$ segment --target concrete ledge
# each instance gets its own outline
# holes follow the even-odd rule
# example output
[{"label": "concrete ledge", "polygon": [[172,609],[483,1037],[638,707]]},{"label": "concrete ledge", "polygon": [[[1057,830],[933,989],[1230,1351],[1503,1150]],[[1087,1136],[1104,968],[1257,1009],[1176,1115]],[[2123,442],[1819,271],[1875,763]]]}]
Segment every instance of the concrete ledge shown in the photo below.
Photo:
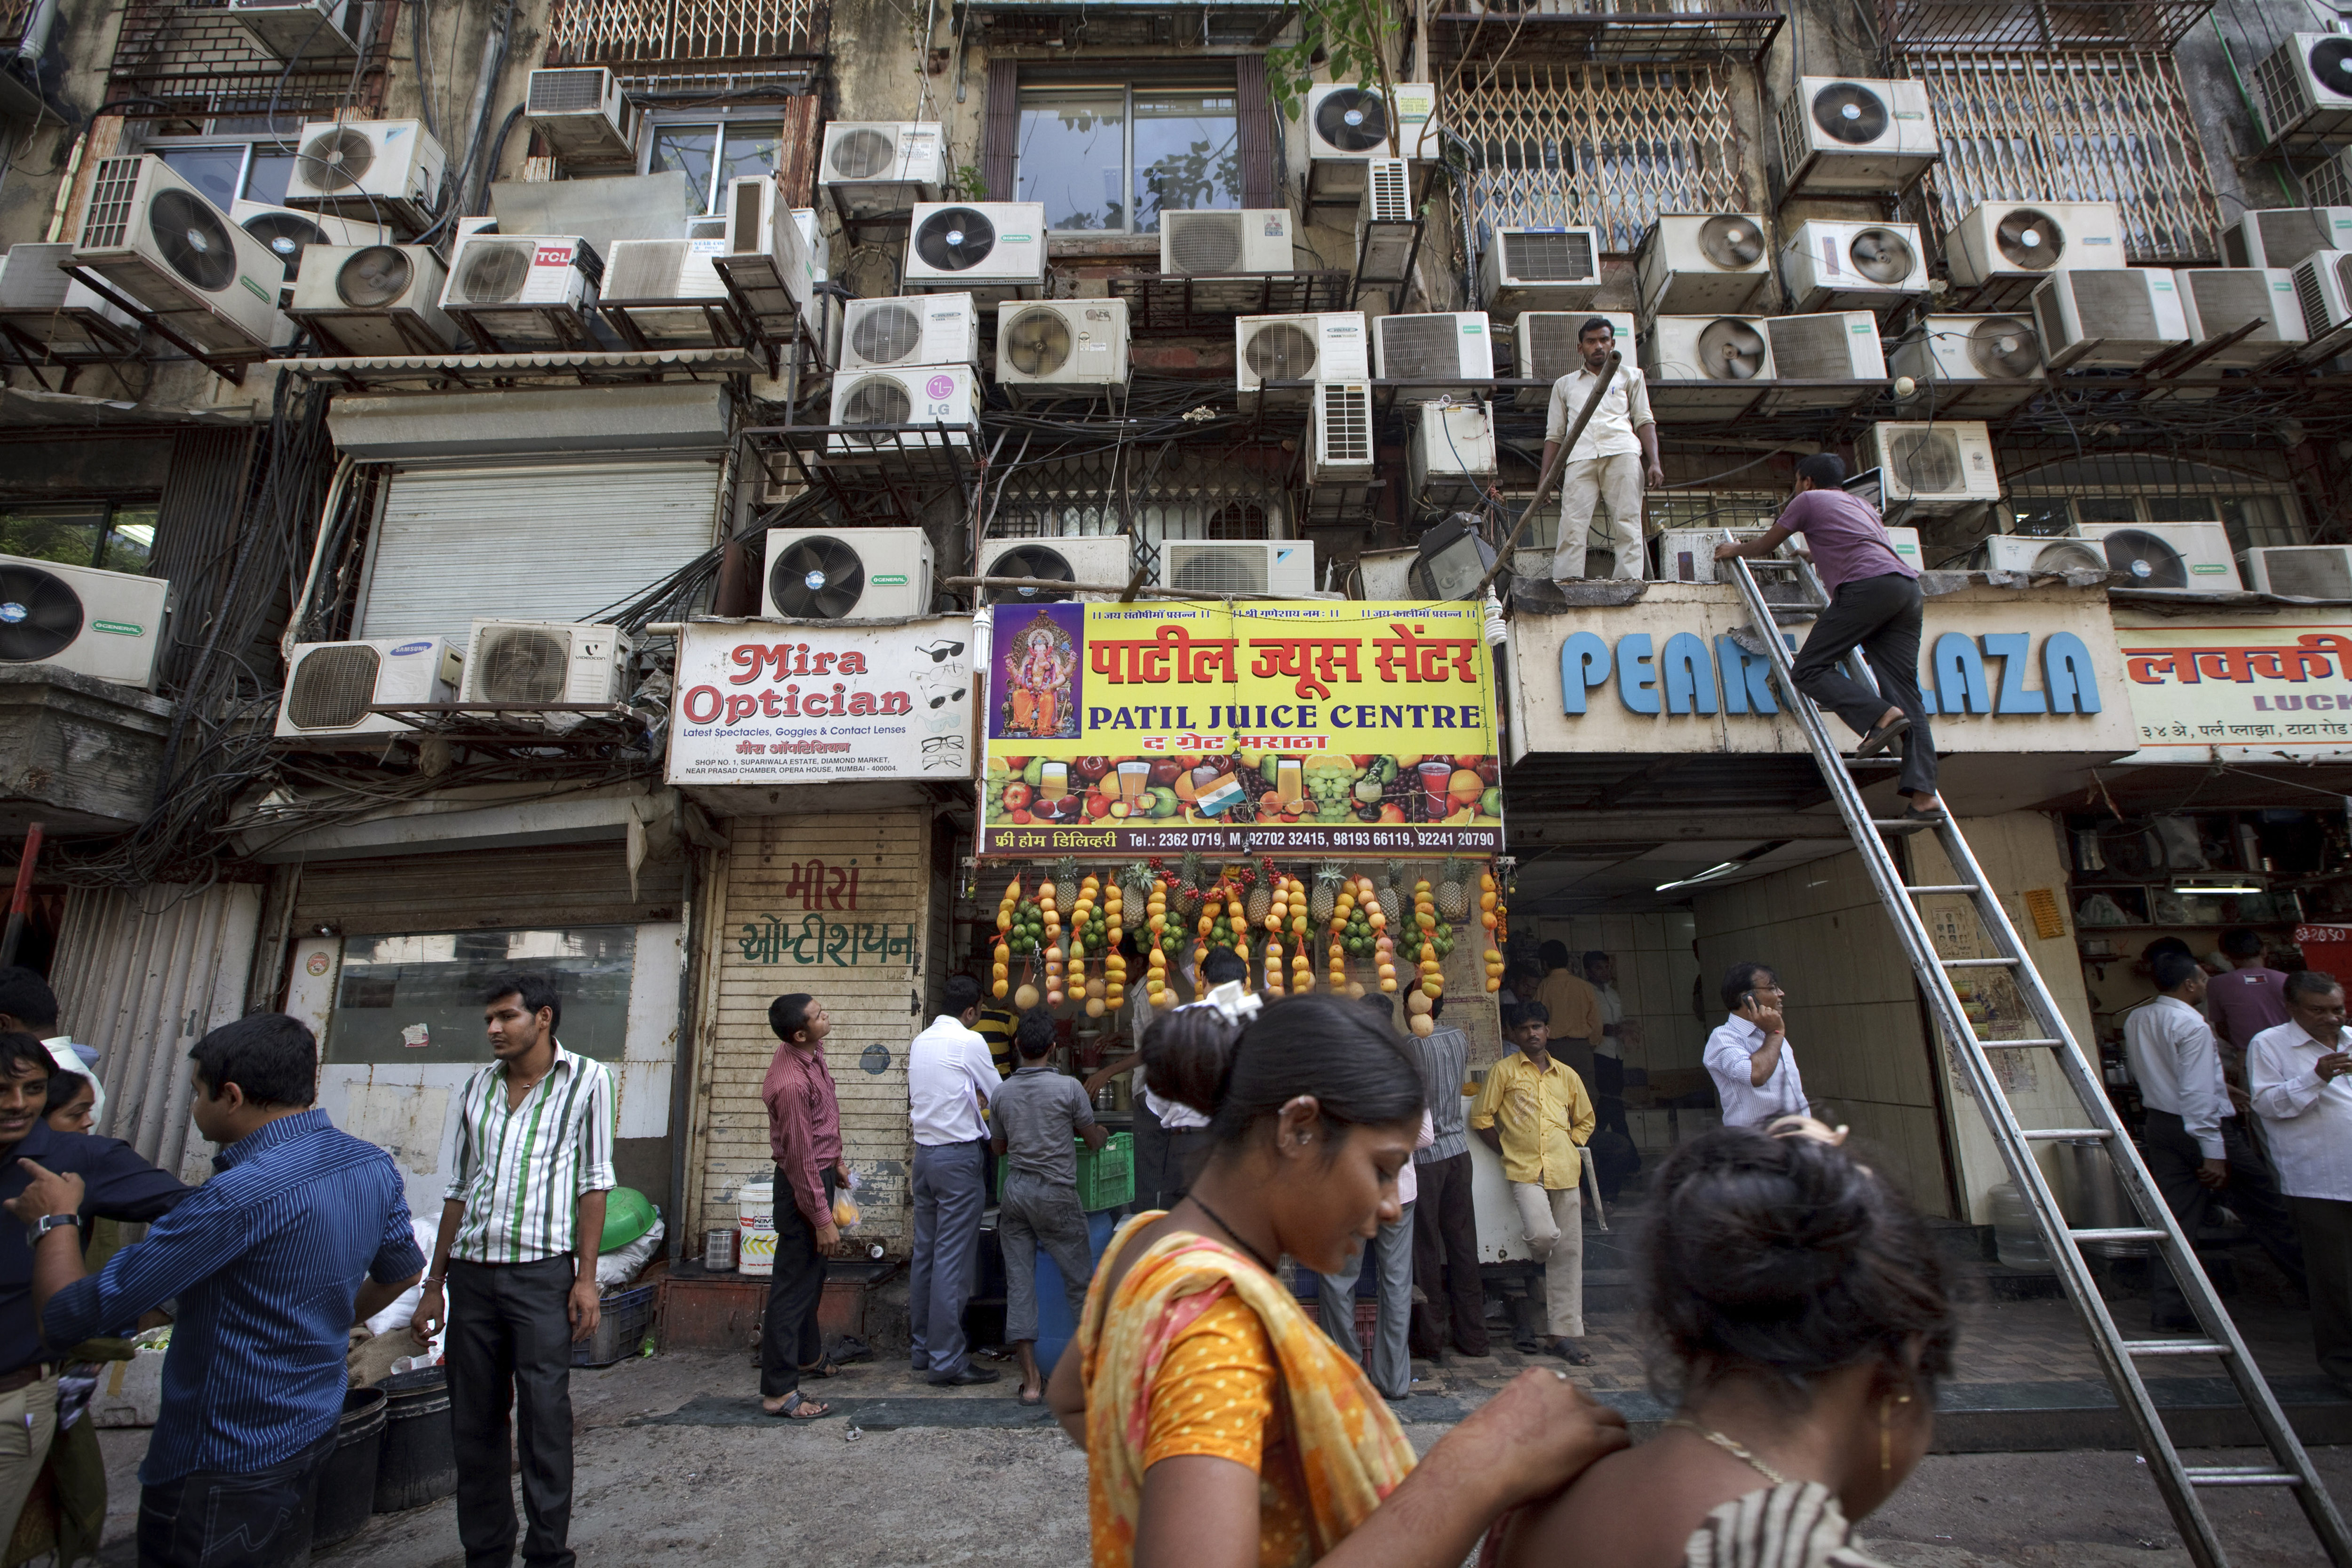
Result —
[{"label": "concrete ledge", "polygon": [[142,689],[97,679],[53,666],[35,665],[0,669],[0,819],[13,833],[26,821],[41,820],[53,836],[119,831],[144,819],[154,803],[173,704]]}]

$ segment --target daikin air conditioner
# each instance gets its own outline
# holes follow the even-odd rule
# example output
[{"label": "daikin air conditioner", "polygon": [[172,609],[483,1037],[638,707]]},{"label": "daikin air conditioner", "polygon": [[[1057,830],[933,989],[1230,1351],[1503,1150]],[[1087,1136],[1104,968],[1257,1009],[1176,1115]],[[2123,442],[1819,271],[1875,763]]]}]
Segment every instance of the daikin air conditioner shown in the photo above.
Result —
[{"label": "daikin air conditioner", "polygon": [[503,719],[560,730],[574,727],[586,715],[531,709],[538,704],[616,704],[627,696],[623,683],[631,643],[616,627],[603,624],[478,620],[471,623],[462,673],[462,703],[507,709]]},{"label": "daikin air conditioner", "polygon": [[182,337],[202,348],[237,351],[279,346],[290,340],[294,328],[277,308],[284,264],[266,246],[247,234],[156,156],[104,159],[97,166],[82,230],[71,258],[160,318]]},{"label": "daikin air conditioner", "polygon": [[433,221],[446,170],[446,153],[440,143],[415,119],[310,123],[300,129],[285,200],[287,206],[310,211],[331,212],[358,223],[392,225],[404,235],[420,232]]},{"label": "daikin air conditioner", "polygon": [[1367,160],[1366,177],[1356,224],[1358,281],[1365,283],[1403,282],[1414,254],[1419,225],[1414,201],[1411,160],[1383,157]]},{"label": "daikin air conditioner", "polygon": [[589,324],[606,269],[586,240],[577,235],[473,235],[457,242],[441,302],[444,311],[461,322],[486,350],[517,351],[579,347],[589,341]]},{"label": "daikin air conditioner", "polygon": [[2127,264],[2121,206],[2113,203],[1984,203],[1969,210],[1945,235],[1946,262],[1953,287],[1970,289],[2004,280],[2036,279],[2070,267],[2118,268]]},{"label": "daikin air conditioner", "polygon": [[762,583],[762,615],[772,620],[869,621],[922,616],[929,612],[932,588],[932,555],[928,538],[920,528],[883,528],[827,530],[772,528],[767,531]]},{"label": "daikin air conditioner", "polygon": [[1993,534],[1980,542],[1970,558],[1970,569],[2011,574],[2040,574],[2055,575],[2070,572],[2106,572],[2110,569],[2104,550],[2097,543],[2069,536],[2043,536],[2015,534]]},{"label": "daikin air conditioner", "polygon": [[1770,381],[1773,375],[1771,348],[1764,330],[1770,319],[1752,316],[1662,316],[1653,319],[1640,346],[1642,365],[1652,384],[1717,382],[1740,385]]},{"label": "daikin air conditioner", "polygon": [[1880,423],[1865,427],[1855,443],[1858,467],[1881,470],[1883,507],[1906,505],[1912,515],[1933,516],[2000,499],[2000,483],[1988,427],[1983,422],[1948,421],[1933,423]]},{"label": "daikin air conditioner", "polygon": [[1940,160],[1941,149],[1925,81],[1803,77],[1782,104],[1780,129],[1782,186],[1789,195],[1836,193],[1895,193],[1902,190]]},{"label": "daikin air conditioner", "polygon": [[362,738],[412,732],[415,727],[402,718],[368,712],[372,706],[458,702],[463,662],[462,651],[438,636],[296,644],[289,654],[288,674],[275,731],[277,737],[327,741],[349,737]]},{"label": "daikin air conditioner", "polygon": [[1256,393],[1268,403],[1307,402],[1307,390],[1266,391],[1263,384],[1269,382],[1343,380],[1361,382],[1371,377],[1367,317],[1360,310],[1303,315],[1242,317],[1235,321],[1237,391]]},{"label": "daikin air conditioner", "polygon": [[[1133,576],[1129,538],[1124,535],[1107,535],[990,539],[980,546],[980,576],[1018,578],[1115,589],[1129,582]],[[1118,593],[1031,588],[989,588],[984,595],[987,603],[1115,601]]]},{"label": "daikin air conditioner", "polygon": [[2258,319],[2263,323],[2240,340],[2200,360],[2198,368],[2255,365],[2272,360],[2306,339],[2292,268],[2182,268],[2174,273],[2191,340],[2201,344],[2227,335]]},{"label": "daikin air conditioner", "polygon": [[1781,255],[1782,276],[1790,308],[1799,311],[1867,309],[1883,313],[1928,292],[1927,258],[1916,225],[1813,221],[1799,224]]},{"label": "daikin air conditioner", "polygon": [[1918,384],[1920,396],[1935,396],[1937,383],[2036,379],[2044,376],[2039,337],[2032,321],[2025,316],[1996,314],[1930,314],[1916,318],[1913,329],[1887,355],[1891,375],[1910,378]]},{"label": "daikin air conditioner", "polygon": [[338,60],[350,61],[360,52],[357,33],[363,12],[359,0],[228,0],[228,16],[271,57],[285,62],[307,61],[316,68]]},{"label": "daikin air conditioner", "polygon": [[1426,403],[1414,412],[1408,451],[1409,498],[1422,511],[1444,511],[1476,505],[1498,474],[1495,432],[1486,409],[1479,403]]},{"label": "daikin air conditioner", "polygon": [[2100,269],[2078,268],[2055,273],[2035,287],[2031,303],[2046,359],[2051,368],[2137,368],[2159,353],[2189,340],[2189,329],[2174,276],[2169,270],[2148,268]]},{"label": "daikin air conditioner", "polygon": [[1553,382],[1582,369],[1581,333],[1585,323],[1597,315],[1611,324],[1613,342],[1625,364],[1638,361],[1635,319],[1631,312],[1584,310],[1555,312],[1531,311],[1521,314],[1514,325],[1515,378],[1544,383],[1519,391],[1516,400],[1519,406],[1544,406],[1549,402]]},{"label": "daikin air conditioner", "polygon": [[1600,232],[1593,227],[1498,228],[1480,259],[1479,297],[1490,317],[1507,322],[1525,309],[1570,309],[1591,304],[1601,286]]},{"label": "daikin air conditioner", "polygon": [[997,311],[995,371],[998,383],[1010,389],[1016,399],[1095,393],[1125,389],[1129,382],[1129,302],[1114,298],[1076,298],[1002,305]]},{"label": "daikin air conditioner", "polygon": [[262,203],[240,199],[233,202],[229,210],[232,220],[281,259],[285,270],[279,302],[289,302],[306,248],[311,245],[352,246],[388,237],[383,228],[348,221],[331,214],[302,212]]},{"label": "daikin air conditioner", "polygon": [[2306,32],[2291,35],[2255,68],[2252,83],[2266,148],[2293,138],[2300,141],[2338,139],[2352,132],[2352,37],[2335,32]]},{"label": "daikin air conditioner", "polygon": [[53,666],[109,682],[143,687],[152,685],[155,660],[163,643],[172,590],[165,580],[0,554],[0,667]]},{"label": "daikin air conditioner", "polygon": [[1882,381],[1886,374],[1876,318],[1865,309],[1768,318],[1763,328],[1771,346],[1771,374],[1780,381]]},{"label": "daikin air conditioner", "polygon": [[1752,213],[1662,214],[1644,234],[1635,255],[1637,301],[1644,315],[1734,314],[1748,309],[1767,288],[1772,272],[1763,218]]},{"label": "daikin air conditioner", "polygon": [[1046,251],[1046,220],[1043,203],[982,203],[975,204],[919,204],[916,205],[903,264],[905,291],[971,291],[992,300],[1032,295],[1044,282]]},{"label": "daikin air conditioner", "polygon": [[1216,277],[1255,274],[1287,274],[1294,270],[1294,225],[1287,208],[1163,211],[1160,214],[1160,271],[1167,276]]},{"label": "daikin air conditioner", "polygon": [[1161,542],[1160,587],[1213,597],[1227,593],[1250,593],[1297,598],[1316,591],[1313,546],[1306,541],[1258,540],[1205,541],[1167,539]]},{"label": "daikin air conditioner", "polygon": [[458,329],[439,306],[447,274],[439,256],[430,246],[378,245],[354,247],[314,246],[306,251],[289,312],[311,329],[332,352],[347,355],[404,355],[446,353],[459,342]]},{"label": "daikin air conditioner", "polygon": [[127,312],[60,268],[73,256],[70,245],[19,242],[0,257],[0,321],[61,355],[126,353],[134,347],[138,328]]},{"label": "daikin air conditioner", "polygon": [[2305,358],[2314,361],[2329,358],[2352,343],[2352,251],[2326,250],[2315,253],[2292,269],[2306,336]]},{"label": "daikin air conditioner", "polygon": [[563,67],[534,69],[529,75],[523,115],[567,168],[629,165],[635,158],[635,112],[624,96],[619,78],[604,67]]},{"label": "daikin air conditioner", "polygon": [[893,457],[907,447],[969,446],[975,409],[975,371],[967,364],[944,366],[875,369],[834,377],[830,423],[836,426],[920,426],[918,430],[862,436],[848,431],[833,437],[828,449],[838,457]]},{"label": "daikin air conditioner", "polygon": [[1380,379],[1410,383],[1396,390],[1396,401],[1406,403],[1465,397],[1493,382],[1495,371],[1489,320],[1485,312],[1440,312],[1381,316],[1372,322],[1376,372]]},{"label": "daikin air conditioner", "polygon": [[2237,559],[2247,590],[2280,596],[2337,601],[2352,600],[2352,545],[2317,545],[2255,548],[2241,552]]},{"label": "daikin air conditioner", "polygon": [[2352,248],[2352,205],[2317,206],[2252,210],[2222,233],[2223,264],[2232,267],[2290,267],[2319,251]]},{"label": "daikin air conditioner", "polygon": [[850,301],[846,304],[841,353],[843,373],[869,368],[980,364],[980,311],[971,294],[932,294]]},{"label": "daikin air conditioner", "polygon": [[2121,586],[2207,592],[2236,592],[2241,587],[2226,528],[2220,522],[2082,524],[2077,530],[2080,537],[2104,549],[2109,568],[2122,579]]},{"label": "daikin air conditioner", "polygon": [[1315,384],[1312,404],[1312,450],[1309,455],[1309,477],[1312,482],[1370,480],[1376,474],[1377,459],[1370,385],[1365,381],[1326,381]]},{"label": "daikin air conditioner", "polygon": [[1392,101],[1378,85],[1326,84],[1308,88],[1304,117],[1308,155],[1307,193],[1311,204],[1357,205],[1370,177],[1370,159],[1396,157],[1433,162],[1440,156],[1435,86],[1426,83],[1394,83]]},{"label": "daikin air conditioner", "polygon": [[[628,325],[652,347],[708,347],[725,340],[730,329],[714,325],[709,306],[722,305],[728,294],[713,263],[724,253],[724,238],[625,239],[613,243],[599,296],[599,310],[624,312]],[[608,313],[607,322],[616,324],[616,317]]]},{"label": "daikin air conditioner", "polygon": [[938,122],[865,122],[834,121],[825,126],[817,183],[831,194],[843,219],[862,219],[908,212],[919,204],[939,201],[948,178],[941,127]]}]

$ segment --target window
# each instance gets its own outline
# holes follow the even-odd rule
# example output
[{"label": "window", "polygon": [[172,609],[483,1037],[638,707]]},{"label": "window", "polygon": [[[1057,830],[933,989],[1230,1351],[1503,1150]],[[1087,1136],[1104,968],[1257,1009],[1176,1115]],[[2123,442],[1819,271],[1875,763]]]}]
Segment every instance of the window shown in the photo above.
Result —
[{"label": "window", "polygon": [[2252,548],[2305,544],[2300,508],[2285,478],[2238,472],[2203,464],[2134,455],[2061,461],[2013,471],[2005,505],[2012,519],[2011,532],[2045,536],[2062,535],[2086,524],[2221,522],[2233,553]]},{"label": "window", "polygon": [[0,508],[0,554],[143,575],[148,570],[152,547],[156,508],[154,503],[96,502]]},{"label": "window", "polygon": [[488,1060],[480,995],[489,981],[509,971],[526,970],[555,976],[563,998],[558,1033],[563,1047],[600,1061],[619,1061],[623,1054],[637,936],[636,926],[622,925],[346,938],[335,1004],[328,1022],[323,1060],[346,1064],[480,1062]]},{"label": "window", "polygon": [[722,214],[730,181],[746,175],[772,174],[779,162],[783,129],[778,121],[728,121],[717,123],[656,123],[649,138],[646,172],[651,173],[677,170],[686,173],[690,187],[699,194],[705,214]]},{"label": "window", "polygon": [[239,198],[283,206],[293,172],[301,120],[281,114],[273,120],[265,115],[226,116],[190,124],[192,134],[152,137],[146,147],[225,213]]},{"label": "window", "polygon": [[1243,203],[1235,94],[1231,88],[1203,89],[1114,84],[1021,88],[1015,199],[1045,203],[1049,230],[1065,233],[1157,234],[1162,210],[1238,208]]}]

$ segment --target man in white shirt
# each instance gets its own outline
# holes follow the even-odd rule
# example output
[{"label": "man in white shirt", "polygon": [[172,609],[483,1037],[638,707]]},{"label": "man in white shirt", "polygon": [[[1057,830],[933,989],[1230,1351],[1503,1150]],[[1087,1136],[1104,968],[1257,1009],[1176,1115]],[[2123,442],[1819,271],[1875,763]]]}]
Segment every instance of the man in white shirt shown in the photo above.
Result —
[{"label": "man in white shirt", "polygon": [[2340,1385],[2352,1390],[2352,1038],[2347,1038],[2345,990],[2328,975],[2308,971],[2290,975],[2284,987],[2290,1020],[2254,1035],[2247,1058],[2252,1103],[2263,1122],[2306,1258],[2315,1344],[2321,1370]]},{"label": "man in white shirt", "polygon": [[[1556,581],[1584,579],[1588,538],[1597,501],[1606,499],[1615,555],[1611,576],[1638,580],[1646,575],[1643,507],[1645,479],[1652,488],[1664,484],[1657,435],[1643,371],[1630,363],[1622,363],[1570,451],[1559,475],[1560,517],[1551,575]],[[1559,379],[1552,388],[1540,475],[1550,475],[1566,433],[1589,396],[1615,344],[1612,326],[1597,315],[1583,322],[1578,340],[1584,367]],[[1547,486],[1540,486],[1529,507],[1540,507]]]},{"label": "man in white shirt", "polygon": [[1588,982],[1598,993],[1601,1022],[1601,1033],[1593,1039],[1595,1078],[1593,1089],[1600,1128],[1630,1135],[1623,1103],[1624,1077],[1623,1051],[1626,1044],[1638,1040],[1639,1023],[1627,1021],[1623,1002],[1614,984],[1616,971],[1613,957],[1604,951],[1593,950],[1582,954],[1582,965]]},{"label": "man in white shirt", "polygon": [[[2230,1103],[2216,1040],[2201,1009],[2207,985],[2204,970],[2186,953],[2159,954],[2151,968],[2160,995],[2126,1017],[2125,1050],[2146,1111],[2145,1156],[2151,1176],[2192,1246],[2217,1197],[2240,1218],[2290,1279],[2302,1285],[2305,1270],[2287,1209],[2259,1152],[2245,1134]],[[2198,1326],[2170,1270],[2158,1269],[2150,1275],[2151,1320],[2157,1328],[2194,1329]]]},{"label": "man in white shirt", "polygon": [[972,1027],[979,1018],[981,984],[969,975],[956,975],[945,982],[945,1010],[912,1041],[907,1063],[915,1150],[911,1183],[913,1215],[909,1307],[912,1369],[937,1384],[960,1386],[998,1381],[998,1372],[971,1364],[961,1320],[975,1281],[982,1213],[986,1202],[987,1128],[983,1114],[1000,1082],[987,1042]]},{"label": "man in white shirt", "polygon": [[1808,1103],[1793,1051],[1786,1038],[1781,1009],[1786,996],[1771,968],[1750,960],[1732,965],[1722,982],[1721,996],[1729,1016],[1709,1036],[1703,1061],[1717,1089],[1724,1125],[1762,1128],[1782,1115],[1808,1113]]}]

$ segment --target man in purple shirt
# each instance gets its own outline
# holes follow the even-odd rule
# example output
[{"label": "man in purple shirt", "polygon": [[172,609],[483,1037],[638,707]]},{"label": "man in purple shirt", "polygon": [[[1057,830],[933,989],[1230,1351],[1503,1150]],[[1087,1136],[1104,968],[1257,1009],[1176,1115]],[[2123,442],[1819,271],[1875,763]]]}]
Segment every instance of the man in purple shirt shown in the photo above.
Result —
[{"label": "man in purple shirt", "polygon": [[2218,1036],[2242,1075],[2243,1057],[2256,1034],[2291,1020],[2284,998],[2287,974],[2266,966],[2263,940],[2254,929],[2238,928],[2223,933],[2220,948],[2234,966],[2231,973],[2212,978],[2208,988],[2208,1013]]},{"label": "man in purple shirt", "polygon": [[[1897,788],[1906,800],[1904,831],[1915,831],[1933,820],[1937,809],[1937,759],[1916,673],[1925,607],[1916,572],[1896,555],[1878,512],[1843,488],[1845,464],[1832,453],[1804,457],[1796,465],[1795,495],[1769,532],[1755,540],[1717,546],[1716,559],[1771,556],[1793,532],[1805,534],[1813,565],[1830,599],[1796,658],[1792,673],[1799,688],[1822,708],[1834,712],[1863,737],[1855,755],[1874,757],[1899,741],[1904,761]],[[1839,664],[1855,647],[1862,648],[1880,690],[1874,691],[1842,673]]]}]

